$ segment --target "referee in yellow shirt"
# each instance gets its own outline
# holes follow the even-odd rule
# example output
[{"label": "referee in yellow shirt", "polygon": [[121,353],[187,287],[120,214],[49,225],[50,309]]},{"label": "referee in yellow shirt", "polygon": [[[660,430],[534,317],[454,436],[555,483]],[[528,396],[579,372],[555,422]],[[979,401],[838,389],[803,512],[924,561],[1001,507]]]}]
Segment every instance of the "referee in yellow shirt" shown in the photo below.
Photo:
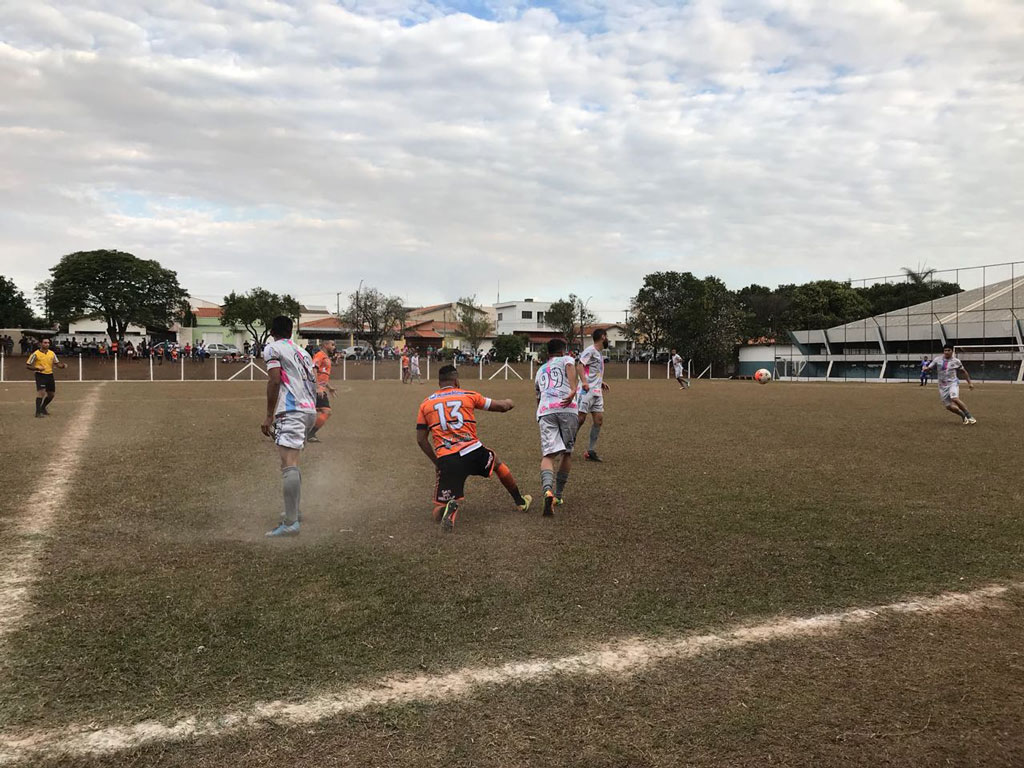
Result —
[{"label": "referee in yellow shirt", "polygon": [[58,360],[57,356],[50,348],[50,338],[43,338],[40,344],[40,348],[32,353],[27,360],[27,368],[35,372],[36,390],[36,419],[48,415],[47,406],[53,400],[55,392],[55,382],[53,371],[55,365],[63,369],[67,366]]}]

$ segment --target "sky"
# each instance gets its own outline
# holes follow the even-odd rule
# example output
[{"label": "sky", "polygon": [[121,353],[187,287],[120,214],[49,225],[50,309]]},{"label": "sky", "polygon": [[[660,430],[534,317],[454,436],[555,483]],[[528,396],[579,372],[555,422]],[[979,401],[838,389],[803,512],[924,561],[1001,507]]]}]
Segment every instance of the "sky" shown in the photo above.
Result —
[{"label": "sky", "polygon": [[729,0],[568,2],[247,0],[36,0],[0,3],[0,271],[29,293],[64,253],[101,248],[118,248],[169,266],[193,295],[217,301],[227,292],[260,286],[333,307],[362,282],[421,305],[474,294],[482,301],[581,295],[604,320],[619,319],[648,272],[671,269],[720,276],[730,287],[893,274],[903,266],[947,268],[1024,259],[1024,8],[1019,0]]}]

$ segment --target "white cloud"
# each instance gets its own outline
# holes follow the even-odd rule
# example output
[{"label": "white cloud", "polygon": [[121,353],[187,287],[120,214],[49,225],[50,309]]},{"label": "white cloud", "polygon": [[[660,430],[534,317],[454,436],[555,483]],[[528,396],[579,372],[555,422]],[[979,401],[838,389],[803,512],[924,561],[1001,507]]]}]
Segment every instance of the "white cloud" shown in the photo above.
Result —
[{"label": "white cloud", "polygon": [[901,265],[953,266],[1017,259],[1023,234],[1024,7],[1010,0],[953,3],[780,0],[740,3],[697,0],[683,6],[624,1],[603,8],[581,1],[547,10],[500,3],[474,19],[448,4],[246,0],[223,5],[96,0],[86,4],[39,1],[6,6],[0,34],[0,270],[29,288],[63,252],[111,246],[161,260],[195,293],[212,297],[258,284],[317,300],[365,281],[425,303],[471,292],[491,300],[500,278],[503,295],[595,295],[592,306],[620,310],[648,270],[672,268],[717,273],[733,285],[896,272]]}]

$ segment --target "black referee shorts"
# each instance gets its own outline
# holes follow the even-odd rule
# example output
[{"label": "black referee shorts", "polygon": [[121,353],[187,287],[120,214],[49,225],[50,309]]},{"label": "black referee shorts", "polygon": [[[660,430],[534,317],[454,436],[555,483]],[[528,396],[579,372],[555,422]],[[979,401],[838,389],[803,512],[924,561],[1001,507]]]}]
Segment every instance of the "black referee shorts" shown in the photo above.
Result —
[{"label": "black referee shorts", "polygon": [[35,375],[36,390],[44,390],[51,394],[55,392],[55,380],[53,374],[37,373]]}]

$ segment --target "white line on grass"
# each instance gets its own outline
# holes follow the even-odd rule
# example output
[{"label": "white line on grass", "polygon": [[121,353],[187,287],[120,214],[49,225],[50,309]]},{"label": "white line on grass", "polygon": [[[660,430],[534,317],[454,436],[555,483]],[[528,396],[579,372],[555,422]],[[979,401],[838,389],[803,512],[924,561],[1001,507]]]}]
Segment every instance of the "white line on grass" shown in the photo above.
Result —
[{"label": "white line on grass", "polygon": [[[15,524],[7,536],[8,546],[0,572],[0,649],[5,643],[7,636],[19,626],[27,611],[29,600],[29,591],[35,580],[38,560],[57,513],[61,509],[83,454],[82,449],[94,419],[99,399],[100,386],[86,396],[77,412],[61,411],[62,416],[68,413],[68,429],[61,431],[55,430],[53,442],[60,447],[44,471],[39,474],[43,479],[38,488],[24,504],[24,513],[14,518]],[[52,428],[56,427],[55,419],[51,418],[47,425]]]},{"label": "white line on grass", "polygon": [[994,585],[963,593],[950,593],[805,618],[781,618],[761,624],[739,625],[719,633],[655,639],[634,638],[611,643],[575,655],[463,669],[444,674],[390,677],[370,686],[353,687],[299,701],[262,702],[215,717],[190,716],[168,724],[152,720],[128,725],[100,728],[72,727],[30,734],[0,735],[0,765],[46,757],[110,754],[143,746],[216,736],[273,725],[301,726],[375,707],[450,700],[469,695],[477,688],[543,680],[560,675],[589,676],[635,674],[659,662],[699,657],[706,653],[781,640],[833,634],[847,627],[869,623],[882,617],[909,613],[936,614],[986,607],[1012,589],[1024,589],[1024,582],[1007,585]]}]

